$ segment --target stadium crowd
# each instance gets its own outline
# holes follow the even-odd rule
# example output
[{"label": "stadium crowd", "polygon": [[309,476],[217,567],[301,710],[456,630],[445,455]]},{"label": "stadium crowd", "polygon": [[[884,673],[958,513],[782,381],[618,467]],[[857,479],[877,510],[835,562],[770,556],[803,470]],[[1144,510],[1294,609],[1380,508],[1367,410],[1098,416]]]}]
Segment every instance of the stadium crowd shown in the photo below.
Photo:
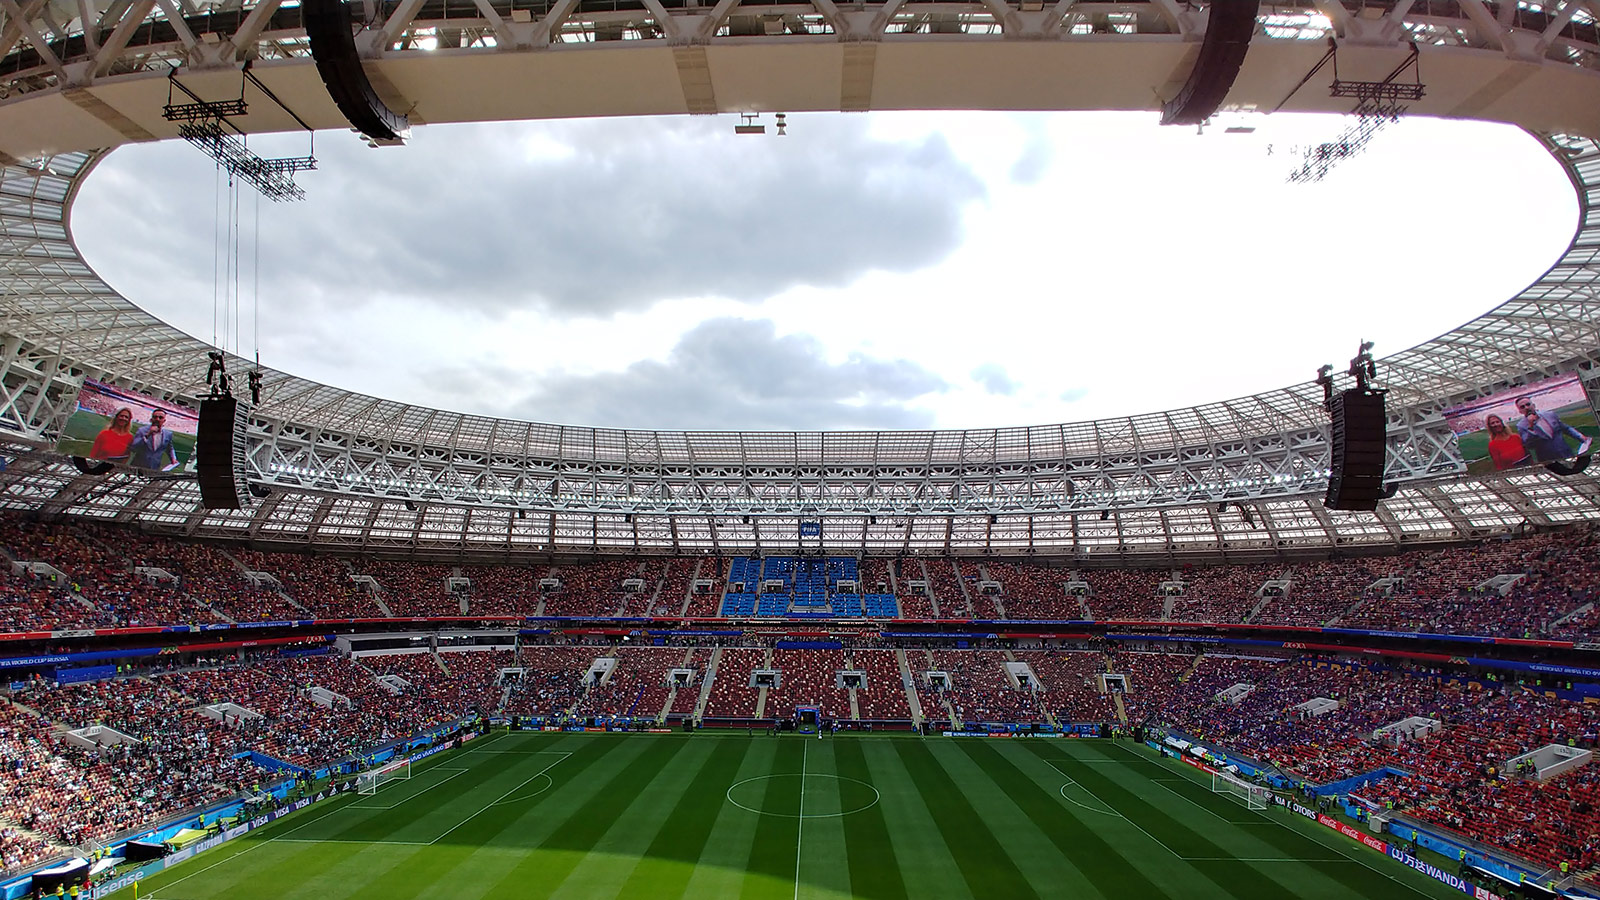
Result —
[{"label": "stadium crowd", "polygon": [[[971,727],[987,723],[1119,723],[1160,725],[1314,786],[1368,777],[1354,792],[1371,803],[1482,840],[1542,864],[1592,869],[1600,860],[1600,770],[1589,764],[1538,785],[1506,761],[1547,744],[1593,747],[1600,739],[1600,706],[1563,687],[1525,685],[1475,672],[1310,656],[1252,656],[1087,643],[1066,650],[1041,645],[894,646],[872,630],[823,648],[775,646],[783,636],[673,638],[663,646],[576,642],[340,656],[256,653],[62,687],[36,677],[0,704],[0,865],[10,870],[207,803],[248,792],[265,776],[246,750],[298,766],[322,765],[475,714],[514,717],[687,717],[701,711],[711,721],[788,717],[797,706],[819,706],[828,718],[903,722],[919,706],[926,719]],[[714,617],[728,582],[729,560],[713,556],[528,565],[455,565],[335,557],[179,541],[102,524],[0,516],[0,545],[18,566],[0,574],[0,607],[13,631],[155,625],[401,616],[524,615]],[[1593,528],[1579,529],[1383,556],[1201,568],[1058,567],[1002,560],[868,559],[860,562],[862,590],[892,592],[909,618],[1080,619],[1246,623],[1589,640],[1600,626],[1600,543]],[[1411,717],[1438,722],[1434,733],[1399,737],[1384,730]],[[758,668],[777,671],[773,687],[751,686]],[[862,687],[841,687],[839,672],[863,672]],[[682,687],[670,683],[674,668],[694,673]],[[1066,592],[1069,581],[1089,585],[1082,599]]]},{"label": "stadium crowd", "polygon": [[[0,575],[0,603],[16,630],[287,620],[307,618],[444,617],[509,615],[711,617],[719,611],[730,568],[725,558],[627,559],[526,566],[465,566],[344,558],[180,541],[105,524],[0,516],[0,545],[16,562],[40,564]],[[870,559],[860,561],[862,589],[892,591],[904,618],[1002,618],[1021,621],[1077,619],[1246,623],[1565,639],[1592,636],[1600,622],[1600,543],[1588,526],[1547,534],[1352,559],[1174,569],[1114,568],[1069,569],[1002,560]],[[1083,598],[1067,594],[1069,581],[1088,585]],[[927,594],[912,590],[912,582],[927,584]]]}]

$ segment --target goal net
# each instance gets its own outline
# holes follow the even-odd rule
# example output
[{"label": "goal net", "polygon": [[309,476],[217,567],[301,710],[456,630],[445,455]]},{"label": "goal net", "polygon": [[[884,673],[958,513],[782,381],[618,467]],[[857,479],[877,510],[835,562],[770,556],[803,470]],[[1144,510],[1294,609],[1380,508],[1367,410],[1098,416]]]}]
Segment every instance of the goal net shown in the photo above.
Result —
[{"label": "goal net", "polygon": [[1212,792],[1229,796],[1250,809],[1261,810],[1268,809],[1272,803],[1272,796],[1270,790],[1264,787],[1248,783],[1225,771],[1215,771],[1213,775]]},{"label": "goal net", "polygon": [[411,764],[409,759],[401,759],[386,764],[378,768],[360,773],[357,777],[357,793],[367,795],[375,794],[385,784],[391,781],[409,779],[411,775]]}]

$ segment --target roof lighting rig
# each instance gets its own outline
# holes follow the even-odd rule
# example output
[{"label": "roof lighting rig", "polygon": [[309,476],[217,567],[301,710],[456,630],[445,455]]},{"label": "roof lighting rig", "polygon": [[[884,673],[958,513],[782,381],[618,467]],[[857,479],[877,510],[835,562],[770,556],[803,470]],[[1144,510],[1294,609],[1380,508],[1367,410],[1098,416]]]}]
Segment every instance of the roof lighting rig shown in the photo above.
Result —
[{"label": "roof lighting rig", "polygon": [[[1313,145],[1306,150],[1302,164],[1287,177],[1289,183],[1312,183],[1321,181],[1337,163],[1362,153],[1378,132],[1402,117],[1410,104],[1425,97],[1425,86],[1420,82],[1419,51],[1415,42],[1410,43],[1410,52],[1404,61],[1380,81],[1342,80],[1338,74],[1337,45],[1330,37],[1330,49],[1279,105],[1278,109],[1326,65],[1332,63],[1334,76],[1330,88],[1330,96],[1336,98],[1354,98],[1357,102],[1351,113],[1356,119],[1333,141]],[[1413,79],[1409,82],[1399,80],[1408,70]]]},{"label": "roof lighting rig", "polygon": [[[219,101],[204,100],[177,79],[175,67],[168,75],[168,102],[163,108],[163,118],[179,123],[179,136],[210,157],[232,177],[249,184],[268,199],[279,202],[301,200],[305,197],[304,191],[293,181],[295,172],[316,169],[316,159],[310,151],[304,157],[264,158],[249,150],[245,131],[234,124],[232,118],[248,115],[248,105],[243,94],[247,80],[305,128],[314,149],[314,131],[257,79],[246,64],[243,71],[239,98]],[[188,103],[174,103],[174,88],[190,99]]]}]

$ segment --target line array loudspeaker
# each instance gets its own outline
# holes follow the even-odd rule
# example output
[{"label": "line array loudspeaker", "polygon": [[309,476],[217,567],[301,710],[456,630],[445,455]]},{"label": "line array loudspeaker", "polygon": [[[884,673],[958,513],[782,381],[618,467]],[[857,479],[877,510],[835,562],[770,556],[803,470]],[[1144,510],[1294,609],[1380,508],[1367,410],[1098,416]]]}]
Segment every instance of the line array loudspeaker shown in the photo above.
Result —
[{"label": "line array loudspeaker", "polygon": [[203,509],[246,509],[252,504],[252,496],[248,490],[246,433],[249,419],[249,405],[231,397],[204,398],[201,403],[196,448],[196,466]]},{"label": "line array loudspeaker", "polygon": [[366,73],[354,39],[355,25],[349,5],[343,0],[304,0],[300,5],[302,20],[313,59],[330,97],[349,123],[367,137],[376,140],[397,140],[408,130],[408,116],[390,109],[378,95]]},{"label": "line array loudspeaker", "polygon": [[1386,456],[1386,417],[1384,391],[1349,389],[1335,395],[1332,410],[1330,480],[1324,505],[1332,509],[1372,511],[1384,495],[1383,481]]}]

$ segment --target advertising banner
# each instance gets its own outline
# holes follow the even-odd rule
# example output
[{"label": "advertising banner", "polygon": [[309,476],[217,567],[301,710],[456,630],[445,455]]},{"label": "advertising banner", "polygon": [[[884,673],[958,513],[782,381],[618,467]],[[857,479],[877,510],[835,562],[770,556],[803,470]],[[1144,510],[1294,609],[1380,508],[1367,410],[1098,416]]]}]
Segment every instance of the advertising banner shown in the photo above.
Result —
[{"label": "advertising banner", "polygon": [[1389,856],[1415,870],[1479,900],[1504,900],[1501,896],[1483,888],[1479,887],[1452,873],[1412,856],[1399,848],[1391,846],[1387,851]]},{"label": "advertising banner", "polygon": [[1367,834],[1356,828],[1324,814],[1318,814],[1317,821],[1321,824],[1345,836],[1380,852],[1387,853],[1389,848],[1387,842]]}]

